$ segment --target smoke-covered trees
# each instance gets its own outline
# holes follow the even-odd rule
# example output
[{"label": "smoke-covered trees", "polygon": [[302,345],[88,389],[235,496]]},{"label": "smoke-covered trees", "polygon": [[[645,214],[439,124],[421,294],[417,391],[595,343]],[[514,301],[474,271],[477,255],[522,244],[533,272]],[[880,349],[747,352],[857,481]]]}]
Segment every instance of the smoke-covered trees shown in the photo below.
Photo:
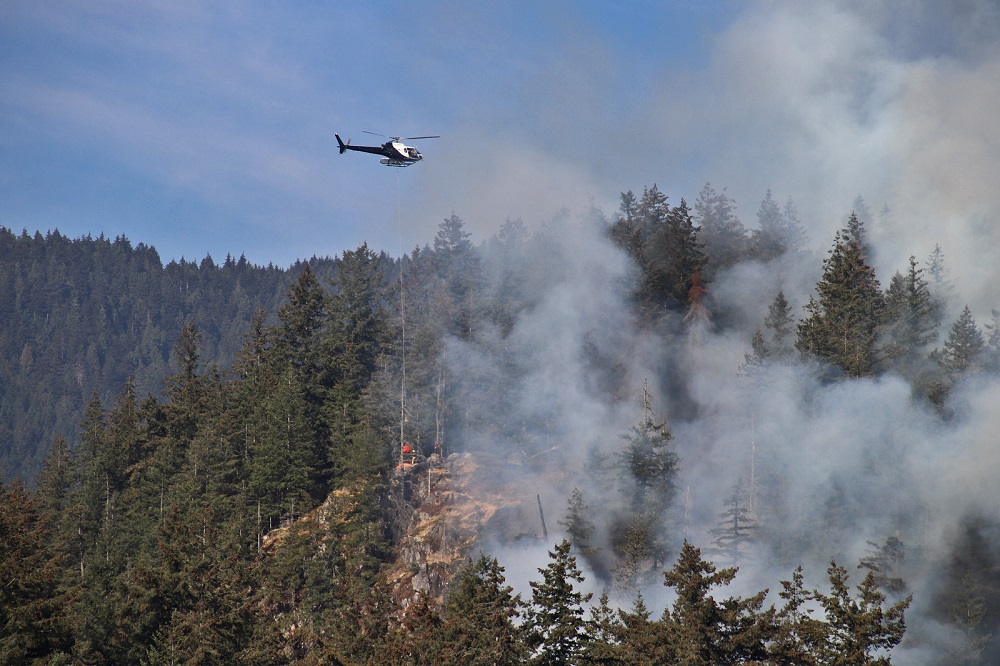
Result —
[{"label": "smoke-covered trees", "polygon": [[665,315],[668,310],[682,308],[689,303],[693,287],[700,281],[706,258],[692,212],[683,198],[675,208],[669,205],[667,196],[654,185],[645,189],[638,201],[631,192],[622,195],[620,208],[616,219],[609,231],[609,236],[635,260],[642,273],[642,278],[635,295],[637,305],[647,319],[653,321]]},{"label": "smoke-covered trees", "polygon": [[959,317],[954,323],[942,348],[935,351],[934,357],[949,378],[953,381],[975,368],[985,347],[985,340],[972,315],[967,304]]},{"label": "smoke-covered trees", "polygon": [[749,240],[746,229],[737,216],[735,201],[724,191],[718,192],[707,182],[700,192],[692,210],[699,227],[699,240],[703,243],[706,256],[706,278],[710,279],[719,271],[729,267],[745,259]]},{"label": "smoke-covered trees", "polygon": [[906,276],[898,272],[892,277],[885,299],[885,331],[881,351],[888,366],[907,377],[915,378],[921,369],[919,363],[926,353],[926,347],[937,338],[936,308],[926,282],[922,276],[923,270],[918,268],[915,257],[911,256]]},{"label": "smoke-covered trees", "polygon": [[848,584],[849,578],[845,569],[833,562],[828,570],[831,594],[815,593],[814,597],[822,607],[826,615],[826,623],[817,656],[820,664],[844,665],[889,664],[889,658],[881,655],[899,644],[906,630],[904,614],[912,599],[908,597],[888,607],[884,607],[885,595],[879,591],[875,574],[870,570],[857,589],[857,597],[852,596]]}]

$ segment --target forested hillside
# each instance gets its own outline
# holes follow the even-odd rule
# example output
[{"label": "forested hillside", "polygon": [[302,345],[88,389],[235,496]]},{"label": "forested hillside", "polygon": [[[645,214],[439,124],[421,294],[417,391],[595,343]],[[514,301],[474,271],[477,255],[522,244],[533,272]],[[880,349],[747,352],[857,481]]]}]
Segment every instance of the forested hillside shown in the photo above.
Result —
[{"label": "forested hillside", "polygon": [[[891,269],[873,266],[868,206],[830,213],[843,227],[811,249],[793,204],[765,195],[752,226],[743,225],[729,196],[706,185],[692,204],[671,201],[655,185],[623,193],[618,211],[556,216],[533,231],[514,220],[477,246],[458,215],[445,218],[432,242],[395,261],[363,245],[332,260],[302,262],[286,272],[238,261],[161,264],[153,249],[119,240],[3,235],[4,325],[4,422],[10,425],[10,471],[31,470],[31,437],[51,437],[35,490],[7,481],[0,506],[1,660],[12,663],[485,664],[753,664],[992,663],[1000,653],[1000,511],[995,496],[1000,313],[980,326],[949,280],[942,250]],[[434,519],[462,500],[481,531],[470,548]],[[497,488],[516,489],[537,515],[486,501]],[[415,524],[440,527],[415,536]]]},{"label": "forested hillside", "polygon": [[[228,258],[219,266],[209,256],[199,262],[180,260],[163,264],[155,249],[140,243],[135,247],[125,238],[67,238],[57,231],[29,236],[0,227],[0,472],[1,477],[33,479],[55,434],[74,440],[87,401],[96,393],[104,402],[112,399],[130,377],[137,395],[158,394],[170,369],[170,352],[186,321],[197,322],[202,336],[202,358],[224,369],[232,364],[256,308],[261,307],[272,317],[300,265],[286,269],[250,265],[244,258]],[[326,281],[335,273],[333,259],[312,259],[313,270]]]}]

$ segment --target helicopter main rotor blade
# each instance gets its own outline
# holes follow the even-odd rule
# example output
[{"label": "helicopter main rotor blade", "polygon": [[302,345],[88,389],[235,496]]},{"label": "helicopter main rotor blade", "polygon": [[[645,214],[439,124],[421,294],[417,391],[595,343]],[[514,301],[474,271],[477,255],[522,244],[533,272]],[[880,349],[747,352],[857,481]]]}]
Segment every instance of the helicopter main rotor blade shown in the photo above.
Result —
[{"label": "helicopter main rotor blade", "polygon": [[432,138],[440,138],[440,136],[438,135],[434,135],[432,136],[422,136],[408,137],[404,137],[401,139],[406,140],[429,139]]},{"label": "helicopter main rotor blade", "polygon": [[363,130],[363,133],[366,133],[372,135],[379,136],[385,138],[395,138],[393,137],[389,137],[386,135],[381,134]]}]

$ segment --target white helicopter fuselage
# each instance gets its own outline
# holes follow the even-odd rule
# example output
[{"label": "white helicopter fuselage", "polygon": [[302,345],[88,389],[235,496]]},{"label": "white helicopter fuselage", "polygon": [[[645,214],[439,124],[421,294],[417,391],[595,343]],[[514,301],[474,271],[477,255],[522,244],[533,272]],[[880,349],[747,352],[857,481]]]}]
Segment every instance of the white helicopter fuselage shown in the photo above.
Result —
[{"label": "white helicopter fuselage", "polygon": [[[349,139],[346,143],[340,139],[339,135],[335,134],[341,155],[347,151],[355,151],[381,155],[384,156],[380,160],[381,164],[388,166],[405,167],[422,160],[422,155],[416,148],[406,145],[398,138],[394,137],[379,146],[351,146]],[[411,137],[414,138],[438,138],[436,135],[426,137]]]}]

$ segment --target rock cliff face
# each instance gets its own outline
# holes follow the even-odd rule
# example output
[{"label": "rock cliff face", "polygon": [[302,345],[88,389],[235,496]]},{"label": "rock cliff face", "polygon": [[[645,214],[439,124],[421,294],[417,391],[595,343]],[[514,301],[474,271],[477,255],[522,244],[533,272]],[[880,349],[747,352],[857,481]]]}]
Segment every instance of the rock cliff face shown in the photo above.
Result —
[{"label": "rock cliff face", "polygon": [[[400,609],[405,609],[423,593],[435,602],[442,603],[450,583],[467,559],[477,557],[484,544],[540,540],[545,530],[540,513],[540,504],[545,503],[550,510],[550,528],[554,528],[559,512],[552,492],[559,482],[559,474],[544,471],[527,460],[502,459],[485,453],[459,453],[443,458],[436,455],[418,463],[395,470],[386,502],[393,526],[396,561],[382,573]],[[270,531],[261,542],[261,551],[271,557],[305,539],[315,549],[337,548],[337,525],[346,521],[366,494],[356,487],[345,487],[331,494],[322,504],[290,525]]]},{"label": "rock cliff face", "polygon": [[540,479],[524,467],[484,454],[461,453],[442,459],[435,456],[416,466],[398,471],[392,490],[403,528],[398,536],[398,555],[396,563],[387,574],[398,603],[405,608],[422,591],[440,604],[452,579],[466,559],[477,555],[477,547],[484,539],[511,540],[541,538],[543,530],[535,493]]}]

